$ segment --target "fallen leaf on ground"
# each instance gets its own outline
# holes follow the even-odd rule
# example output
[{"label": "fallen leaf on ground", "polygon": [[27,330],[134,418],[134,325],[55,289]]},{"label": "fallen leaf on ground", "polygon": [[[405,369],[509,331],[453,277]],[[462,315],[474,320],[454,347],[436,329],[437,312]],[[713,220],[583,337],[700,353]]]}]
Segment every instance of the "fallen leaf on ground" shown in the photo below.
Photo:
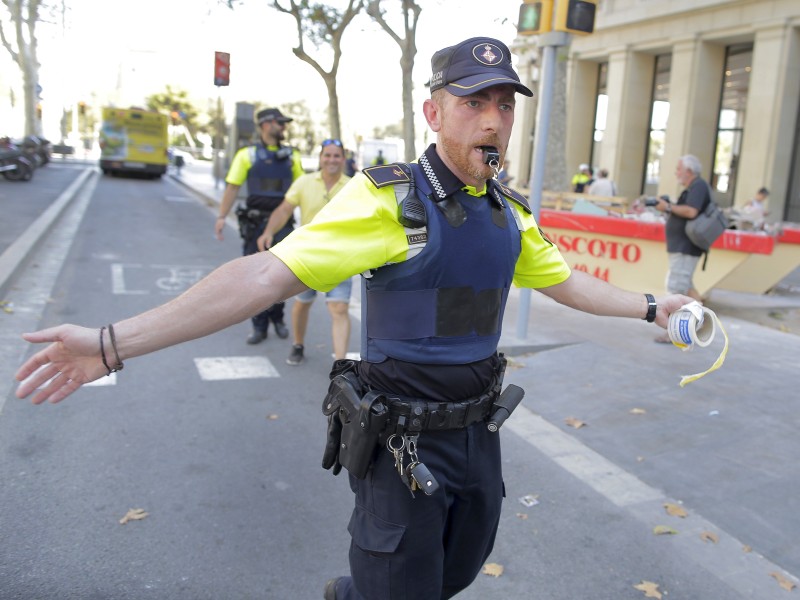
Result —
[{"label": "fallen leaf on ground", "polygon": [[718,543],[719,539],[715,533],[707,531],[700,532],[700,538],[705,542],[710,541],[714,543]]},{"label": "fallen leaf on ground", "polygon": [[646,410],[641,408],[634,408],[630,410],[630,414],[640,415],[642,414],[646,414]]},{"label": "fallen leaf on ground", "polygon": [[495,577],[498,577],[502,575],[504,571],[504,567],[502,565],[495,563],[486,563],[483,568],[482,573],[488,575]]},{"label": "fallen leaf on ground", "polygon": [[120,520],[120,524],[125,524],[130,521],[137,520],[141,520],[145,518],[150,515],[144,509],[138,508],[140,509],[129,509],[125,516]]},{"label": "fallen leaf on ground", "polygon": [[528,515],[524,513],[516,513],[516,515],[519,519],[524,520],[528,519]]},{"label": "fallen leaf on ground", "polygon": [[641,583],[633,586],[636,589],[644,592],[644,597],[651,598],[662,599],[662,595],[658,589],[659,585],[653,582],[643,580]]},{"label": "fallen leaf on ground", "polygon": [[678,533],[678,531],[672,528],[665,525],[658,525],[654,527],[653,532],[656,535],[665,535],[669,534],[669,535]]},{"label": "fallen leaf on ground", "polygon": [[742,550],[743,552],[748,553],[752,552],[752,547],[748,545],[743,545]]},{"label": "fallen leaf on ground", "polygon": [[676,504],[670,503],[663,503],[666,511],[669,515],[684,518],[688,515],[687,511],[682,507]]},{"label": "fallen leaf on ground", "polygon": [[771,572],[769,575],[776,579],[776,580],[782,588],[788,591],[793,591],[791,590],[797,586],[795,584],[779,572]]},{"label": "fallen leaf on ground", "polygon": [[276,414],[270,414],[266,416],[268,420],[276,420],[280,417]]},{"label": "fallen leaf on ground", "polygon": [[573,417],[569,417],[565,419],[565,423],[569,426],[578,429],[587,425],[586,423],[580,420]]}]

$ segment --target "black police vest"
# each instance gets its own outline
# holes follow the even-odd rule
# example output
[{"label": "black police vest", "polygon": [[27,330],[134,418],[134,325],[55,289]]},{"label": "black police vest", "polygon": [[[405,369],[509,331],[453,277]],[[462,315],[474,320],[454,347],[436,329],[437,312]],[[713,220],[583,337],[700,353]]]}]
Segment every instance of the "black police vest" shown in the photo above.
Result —
[{"label": "black police vest", "polygon": [[411,164],[417,186],[416,194],[423,204],[427,217],[427,242],[418,254],[401,263],[383,266],[364,276],[362,287],[362,359],[369,362],[381,362],[387,358],[426,364],[465,364],[485,359],[495,353],[500,337],[503,315],[517,260],[521,251],[521,234],[507,199],[502,196],[503,208],[499,207],[489,194],[477,198],[461,191],[452,196],[464,209],[466,219],[458,226],[450,224],[444,213],[429,197],[428,183],[419,165]]},{"label": "black police vest", "polygon": [[249,147],[251,166],[248,172],[247,177],[248,194],[246,204],[248,208],[271,211],[280,205],[293,180],[293,170],[292,149],[288,147],[282,147],[276,151],[267,149],[262,143]]}]

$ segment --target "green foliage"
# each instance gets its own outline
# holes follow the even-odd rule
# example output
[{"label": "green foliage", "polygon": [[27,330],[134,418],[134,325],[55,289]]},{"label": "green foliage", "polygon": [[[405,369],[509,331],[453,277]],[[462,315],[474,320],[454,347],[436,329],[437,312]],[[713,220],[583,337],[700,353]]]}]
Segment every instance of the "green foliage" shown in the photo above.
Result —
[{"label": "green foliage", "polygon": [[146,98],[146,105],[148,109],[170,115],[174,121],[178,120],[189,127],[196,123],[198,116],[198,111],[191,102],[188,97],[188,93],[184,90],[173,90],[170,85],[166,85],[166,92],[154,94]]}]

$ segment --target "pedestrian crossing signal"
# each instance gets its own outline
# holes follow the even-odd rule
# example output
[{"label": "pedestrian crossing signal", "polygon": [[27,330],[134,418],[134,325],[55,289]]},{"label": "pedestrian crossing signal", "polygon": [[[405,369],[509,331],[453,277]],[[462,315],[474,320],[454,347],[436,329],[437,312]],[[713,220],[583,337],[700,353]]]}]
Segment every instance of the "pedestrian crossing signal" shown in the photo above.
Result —
[{"label": "pedestrian crossing signal", "polygon": [[518,24],[518,35],[535,35],[547,32],[551,30],[552,10],[553,0],[545,0],[537,1],[525,0],[520,9]]},{"label": "pedestrian crossing signal", "polygon": [[555,30],[580,35],[587,35],[592,33],[594,29],[595,16],[597,5],[597,0],[559,0],[556,12],[555,26]]}]

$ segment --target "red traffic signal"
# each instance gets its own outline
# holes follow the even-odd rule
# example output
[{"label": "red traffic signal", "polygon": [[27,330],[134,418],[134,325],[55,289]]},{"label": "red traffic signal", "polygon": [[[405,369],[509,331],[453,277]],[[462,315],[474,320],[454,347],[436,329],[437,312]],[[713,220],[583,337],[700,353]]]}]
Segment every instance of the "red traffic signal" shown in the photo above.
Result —
[{"label": "red traffic signal", "polygon": [[214,83],[215,86],[229,86],[230,70],[230,54],[225,52],[217,52],[215,54]]}]

